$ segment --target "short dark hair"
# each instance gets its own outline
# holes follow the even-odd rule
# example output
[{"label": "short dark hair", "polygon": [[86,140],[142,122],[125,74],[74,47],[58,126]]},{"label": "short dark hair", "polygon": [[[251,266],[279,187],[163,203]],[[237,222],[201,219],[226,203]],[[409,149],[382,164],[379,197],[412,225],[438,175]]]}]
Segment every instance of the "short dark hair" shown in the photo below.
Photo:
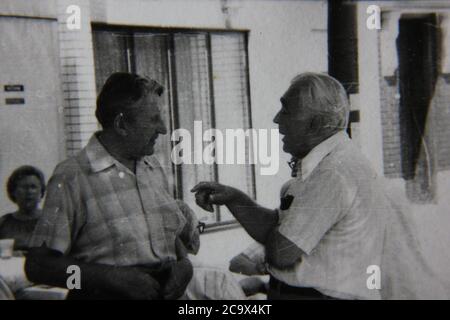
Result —
[{"label": "short dark hair", "polygon": [[42,171],[35,167],[27,165],[20,167],[13,171],[13,172],[8,179],[7,184],[7,193],[10,200],[16,203],[15,195],[14,194],[16,190],[18,182],[22,179],[29,176],[36,176],[39,180],[41,187],[41,198],[44,196],[46,188],[46,184],[44,175]]},{"label": "short dark hair", "polygon": [[97,99],[97,105],[95,114],[97,119],[103,128],[111,127],[117,115],[125,112],[137,102],[149,94],[154,94],[161,96],[165,88],[156,81],[149,78],[130,73],[122,72],[117,72],[110,75],[106,81]]}]

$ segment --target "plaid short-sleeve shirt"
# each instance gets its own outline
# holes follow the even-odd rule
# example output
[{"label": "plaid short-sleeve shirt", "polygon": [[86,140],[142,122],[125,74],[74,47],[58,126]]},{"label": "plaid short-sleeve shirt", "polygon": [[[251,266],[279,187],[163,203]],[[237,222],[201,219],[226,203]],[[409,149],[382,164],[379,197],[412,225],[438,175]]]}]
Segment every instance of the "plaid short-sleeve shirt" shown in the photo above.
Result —
[{"label": "plaid short-sleeve shirt", "polygon": [[78,155],[63,162],[57,166],[49,184],[42,217],[38,222],[29,246],[40,246],[44,242],[49,247],[83,261],[122,266],[136,265],[157,266],[171,260],[176,260],[175,239],[181,239],[187,248],[195,252],[198,248],[198,233],[191,229],[196,227],[195,218],[191,211],[180,207],[178,203],[169,193],[167,181],[159,162],[152,156],[145,157],[137,162],[135,174],[109,154],[94,135],[86,146]]}]

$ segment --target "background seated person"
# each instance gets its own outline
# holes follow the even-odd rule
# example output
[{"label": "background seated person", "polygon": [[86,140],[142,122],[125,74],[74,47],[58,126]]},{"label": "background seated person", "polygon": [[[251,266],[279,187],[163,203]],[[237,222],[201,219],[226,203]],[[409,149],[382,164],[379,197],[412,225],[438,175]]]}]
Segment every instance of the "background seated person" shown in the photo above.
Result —
[{"label": "background seated person", "polygon": [[0,218],[0,239],[15,239],[14,250],[27,250],[29,242],[37,221],[41,215],[41,211],[39,208],[39,204],[45,193],[45,179],[43,173],[38,168],[31,166],[21,166],[12,173],[7,182],[7,191],[9,199],[18,206],[18,210],[12,213],[9,213]]}]

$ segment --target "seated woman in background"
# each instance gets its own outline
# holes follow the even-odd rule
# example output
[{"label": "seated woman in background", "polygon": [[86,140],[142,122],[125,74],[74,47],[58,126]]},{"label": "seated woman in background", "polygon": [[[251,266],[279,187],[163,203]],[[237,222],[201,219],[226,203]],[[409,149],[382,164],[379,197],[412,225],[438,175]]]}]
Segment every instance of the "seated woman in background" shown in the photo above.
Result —
[{"label": "seated woman in background", "polygon": [[34,229],[36,223],[41,214],[41,210],[39,208],[39,204],[45,193],[45,181],[44,174],[38,169],[32,166],[21,166],[12,173],[7,182],[7,191],[9,199],[18,206],[18,210],[0,217],[0,239],[15,239],[14,250],[27,250],[29,241]]}]

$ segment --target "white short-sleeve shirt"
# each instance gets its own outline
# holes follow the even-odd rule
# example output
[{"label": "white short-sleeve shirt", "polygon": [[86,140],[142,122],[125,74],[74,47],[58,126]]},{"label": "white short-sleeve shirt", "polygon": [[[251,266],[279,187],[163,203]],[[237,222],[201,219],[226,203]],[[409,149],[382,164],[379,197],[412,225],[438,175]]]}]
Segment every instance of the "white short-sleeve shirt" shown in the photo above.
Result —
[{"label": "white short-sleeve shirt", "polygon": [[279,270],[269,265],[268,270],[275,278],[292,286],[314,288],[327,295],[338,298],[353,299],[380,299],[379,290],[367,285],[368,279],[371,275],[367,273],[367,268],[373,265],[380,266],[385,222],[383,215],[391,209],[388,201],[369,162],[352,142],[345,132],[341,131],[314,148],[301,162],[301,174],[286,183],[281,190],[281,197],[290,196],[294,197],[288,208],[279,209],[279,232],[304,252],[301,261],[289,270]]}]

